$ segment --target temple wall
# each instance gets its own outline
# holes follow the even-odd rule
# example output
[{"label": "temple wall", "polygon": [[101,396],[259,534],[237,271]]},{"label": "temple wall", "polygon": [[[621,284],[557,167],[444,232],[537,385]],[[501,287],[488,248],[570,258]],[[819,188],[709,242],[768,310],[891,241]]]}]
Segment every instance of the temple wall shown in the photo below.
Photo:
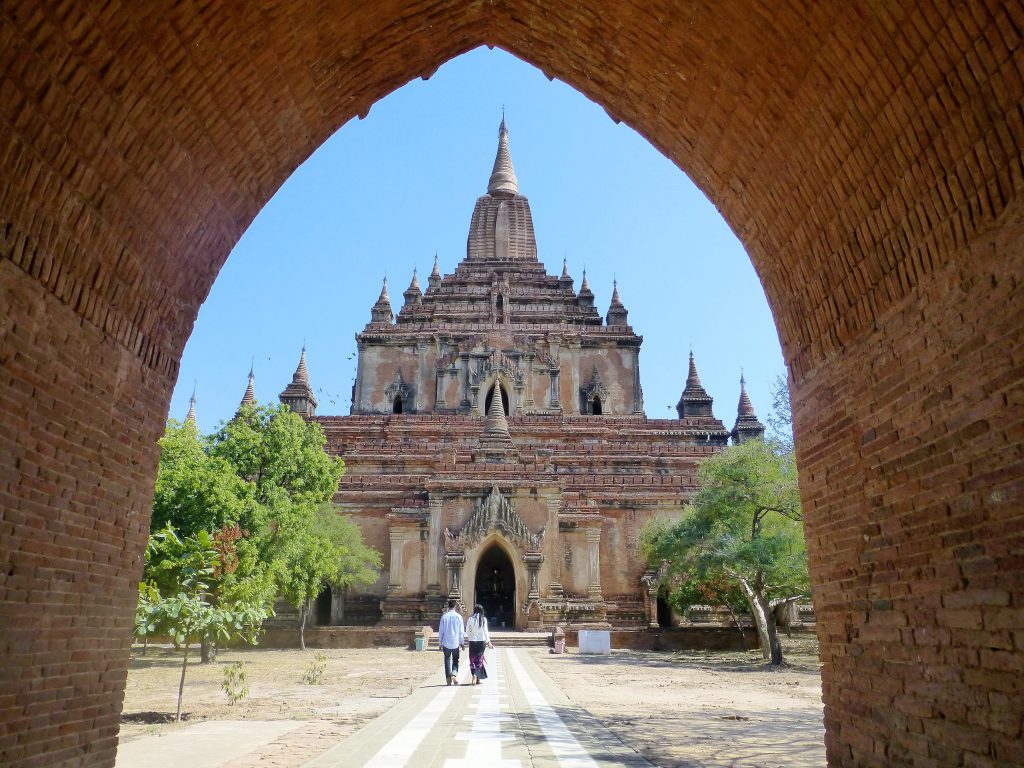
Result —
[{"label": "temple wall", "polygon": [[[595,349],[586,349],[581,352],[578,376],[581,388],[585,390],[591,385],[593,369],[597,368],[602,385],[608,390],[610,397],[605,406],[605,414],[619,416],[632,414],[635,397],[636,367],[636,354],[633,348],[606,347]],[[582,399],[578,388],[576,395],[577,400]]]},{"label": "temple wall", "polygon": [[[357,385],[358,407],[355,412],[366,413],[392,413],[392,404],[385,396],[385,392],[395,379],[396,372],[400,370],[405,383],[415,388],[417,377],[418,359],[415,345],[401,346],[369,345],[359,353],[359,381]],[[403,405],[407,411],[411,409],[413,403],[407,403]]]}]

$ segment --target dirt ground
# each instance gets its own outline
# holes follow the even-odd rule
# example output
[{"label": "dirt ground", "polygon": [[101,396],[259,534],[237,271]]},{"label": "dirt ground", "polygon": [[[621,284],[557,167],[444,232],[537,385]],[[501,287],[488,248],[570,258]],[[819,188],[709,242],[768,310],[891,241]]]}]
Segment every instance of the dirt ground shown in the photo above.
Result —
[{"label": "dirt ground", "polygon": [[[672,768],[735,766],[815,768],[824,765],[821,693],[816,639],[806,635],[784,640],[788,666],[774,671],[764,665],[758,652],[650,652],[616,651],[610,656],[551,655],[538,648],[530,651],[531,656],[568,696],[657,766]],[[146,734],[166,733],[196,720],[293,720],[304,724],[261,750],[224,767],[299,766],[391,707],[439,668],[441,655],[396,649],[355,650],[327,649],[322,683],[311,686],[300,681],[318,651],[255,649],[222,651],[214,664],[198,665],[198,652],[192,652],[186,679],[183,707],[185,724],[173,724],[181,657],[167,648],[150,648],[146,656],[137,651],[130,666],[120,737],[125,744]],[[250,696],[230,706],[221,687],[225,668],[234,661],[246,662]]]},{"label": "dirt ground", "polygon": [[660,768],[782,768],[817,768],[825,766],[823,712],[817,639],[811,634],[782,639],[787,665],[775,670],[763,663],[760,652],[646,652],[616,651],[610,656],[565,656],[534,654],[533,659],[575,703],[588,711],[627,744]]}]

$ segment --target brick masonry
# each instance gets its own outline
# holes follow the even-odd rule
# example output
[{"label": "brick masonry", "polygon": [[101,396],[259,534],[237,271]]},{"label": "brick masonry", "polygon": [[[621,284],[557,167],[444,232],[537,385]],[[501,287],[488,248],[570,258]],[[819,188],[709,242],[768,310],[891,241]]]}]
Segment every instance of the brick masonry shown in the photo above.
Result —
[{"label": "brick masonry", "polygon": [[199,307],[231,246],[276,188],[333,131],[392,90],[478,44],[499,45],[573,85],[646,136],[705,190],[745,244],[765,287],[791,371],[824,672],[828,759],[831,765],[1008,765],[1024,763],[1020,717],[1024,707],[1024,550],[1022,429],[1024,221],[1022,5],[1008,2],[763,5],[724,2],[398,2],[329,7],[316,3],[130,5],[10,1],[0,9],[0,404],[0,641],[5,655],[0,688],[0,761],[5,765],[112,765],[133,604],[161,426],[181,352]]}]

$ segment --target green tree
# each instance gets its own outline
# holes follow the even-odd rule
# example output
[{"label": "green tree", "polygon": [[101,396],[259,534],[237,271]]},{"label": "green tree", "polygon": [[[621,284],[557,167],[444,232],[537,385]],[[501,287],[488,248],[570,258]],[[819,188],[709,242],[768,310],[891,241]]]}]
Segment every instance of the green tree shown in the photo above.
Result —
[{"label": "green tree", "polygon": [[[262,561],[253,543],[248,540],[249,532],[238,524],[255,505],[253,487],[240,477],[231,463],[222,457],[211,454],[209,441],[200,436],[194,422],[178,422],[171,420],[160,443],[161,455],[153,504],[151,535],[171,527],[177,535],[187,539],[203,532],[214,537],[222,557],[218,575],[204,599],[209,605],[263,603],[269,610],[274,598],[274,585],[269,565]],[[213,634],[200,638],[202,663],[213,660],[216,646]],[[174,585],[162,584],[158,564],[154,563],[147,570],[146,578],[162,588]]]},{"label": "green tree", "polygon": [[189,536],[201,530],[211,531],[220,529],[225,524],[239,521],[251,495],[250,490],[236,472],[232,465],[222,458],[210,454],[194,423],[169,420],[164,437],[159,442],[161,453],[153,503],[150,532],[155,533],[170,524],[182,535]]},{"label": "green tree", "polygon": [[797,600],[809,583],[795,462],[791,453],[780,453],[763,441],[757,440],[731,447],[703,462],[699,472],[700,489],[679,520],[654,523],[645,530],[642,544],[649,561],[662,566],[664,578],[678,605],[700,593],[693,587],[671,589],[674,579],[711,585],[726,579],[740,588],[751,610],[764,657],[775,665],[783,662],[773,608],[780,602]]},{"label": "green tree", "polygon": [[769,430],[769,442],[775,445],[780,452],[787,453],[794,453],[794,441],[790,392],[786,378],[780,375],[777,376],[772,388],[772,408],[766,419]]},{"label": "green tree", "polygon": [[300,610],[300,646],[305,649],[304,632],[310,602],[330,583],[340,588],[375,581],[380,567],[380,554],[363,543],[358,526],[338,514],[330,503],[345,468],[341,458],[332,458],[323,450],[326,441],[319,424],[308,422],[284,406],[245,407],[212,438],[210,453],[228,462],[251,489],[251,499],[242,518],[254,533],[253,545],[274,574],[279,595]]},{"label": "green tree", "polygon": [[304,631],[311,603],[328,585],[338,589],[373,582],[378,576],[381,560],[377,551],[363,544],[359,529],[349,518],[340,516],[332,506],[325,504],[318,508],[308,527],[284,539],[281,548],[281,565],[282,596],[300,611],[300,647],[305,650]]},{"label": "green tree", "polygon": [[170,636],[182,653],[182,664],[178,690],[176,720],[180,720],[183,691],[187,668],[189,644],[211,637],[224,641],[238,638],[254,644],[263,621],[271,612],[266,600],[228,599],[223,593],[218,600],[214,598],[218,583],[223,579],[226,557],[235,558],[232,543],[219,540],[204,530],[187,537],[180,537],[171,525],[151,535],[146,554],[146,571],[148,578],[139,584],[140,595],[136,613],[136,634],[141,637],[157,634]]},{"label": "green tree", "polygon": [[[304,615],[299,640],[304,645],[304,624],[308,603],[328,582],[341,586],[375,581],[380,563],[379,554],[362,543],[359,529],[329,506],[345,467],[342,461],[325,453],[325,438],[319,424],[307,422],[284,406],[246,406],[214,435],[202,439],[193,423],[170,422],[161,444],[161,463],[154,503],[154,526],[174,525],[185,536],[209,531],[219,559],[216,580],[207,582],[203,600],[209,607],[264,604],[270,608],[275,598],[283,598],[299,607]],[[210,660],[215,636],[201,637],[202,661]],[[161,588],[161,573],[148,567],[146,579]]]}]

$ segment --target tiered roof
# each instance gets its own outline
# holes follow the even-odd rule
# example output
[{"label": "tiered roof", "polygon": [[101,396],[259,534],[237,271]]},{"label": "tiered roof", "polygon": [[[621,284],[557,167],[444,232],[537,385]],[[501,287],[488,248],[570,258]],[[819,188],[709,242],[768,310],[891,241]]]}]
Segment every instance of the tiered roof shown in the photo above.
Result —
[{"label": "tiered roof", "polygon": [[[417,281],[405,293],[405,303],[390,331],[397,334],[447,326],[471,326],[506,321],[521,331],[542,326],[560,326],[562,330],[581,329],[599,333],[604,324],[593,303],[593,296],[585,279],[578,295],[574,290],[565,260],[561,276],[550,275],[539,260],[529,201],[520,192],[509,149],[507,127],[503,117],[499,132],[498,149],[486,193],[477,200],[470,222],[466,256],[451,275],[441,276],[436,258],[426,292],[420,295]],[[381,327],[391,307],[384,290],[373,310],[373,326],[365,330],[375,335],[389,330]],[[616,328],[604,331],[610,335],[634,335],[625,323],[625,311],[619,302],[615,315],[621,319]],[[502,312],[495,310],[500,296]]]}]

